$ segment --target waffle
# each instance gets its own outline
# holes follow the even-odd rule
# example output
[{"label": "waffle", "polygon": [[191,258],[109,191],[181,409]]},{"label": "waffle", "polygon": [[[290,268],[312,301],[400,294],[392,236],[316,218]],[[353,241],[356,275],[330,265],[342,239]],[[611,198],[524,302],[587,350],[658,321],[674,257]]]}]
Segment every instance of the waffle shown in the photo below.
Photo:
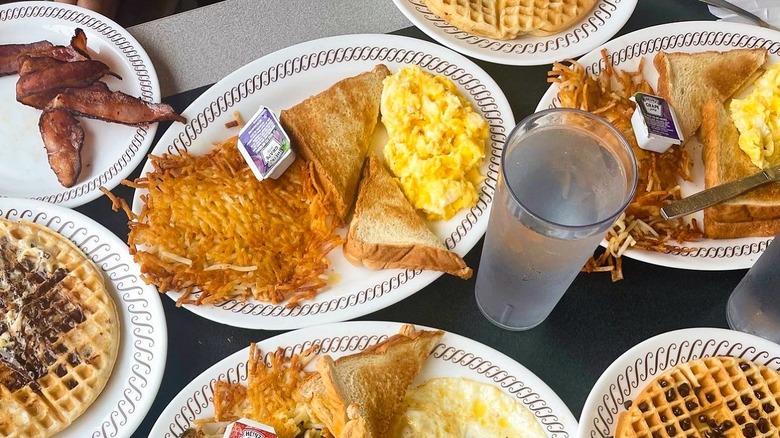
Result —
[{"label": "waffle", "polygon": [[780,375],[777,371],[744,359],[728,357],[709,357],[680,364],[668,370],[649,383],[635,399],[629,409],[622,413],[617,423],[614,438],[643,438],[689,437],[704,438],[764,438],[780,436]]},{"label": "waffle", "polygon": [[106,289],[102,271],[66,238],[44,227],[28,222],[12,222],[0,218],[0,437],[48,437],[65,428],[86,410],[103,389],[112,371],[117,354],[119,341],[119,328],[116,308]]},{"label": "waffle", "polygon": [[547,35],[558,33],[580,20],[593,9],[598,0],[431,0],[425,0],[426,5],[434,14],[463,31],[491,38],[503,40],[513,39],[522,34]]}]

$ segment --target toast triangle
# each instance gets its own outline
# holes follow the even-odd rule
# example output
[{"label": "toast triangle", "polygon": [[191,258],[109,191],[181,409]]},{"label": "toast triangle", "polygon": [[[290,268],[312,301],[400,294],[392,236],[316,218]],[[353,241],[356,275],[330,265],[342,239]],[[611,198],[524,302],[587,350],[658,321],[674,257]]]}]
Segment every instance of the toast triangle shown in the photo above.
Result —
[{"label": "toast triangle", "polygon": [[736,49],[722,52],[710,51],[695,53],[669,53],[662,51],[654,57],[654,64],[659,74],[657,91],[659,95],[669,102],[675,110],[684,139],[688,140],[699,128],[702,122],[702,108],[711,98],[723,103],[742,87],[768,59],[768,51],[764,48],[756,49]]},{"label": "toast triangle", "polygon": [[354,202],[362,166],[378,121],[383,79],[391,74],[385,65],[379,64],[371,71],[341,80],[324,91],[307,99],[291,108],[281,111],[280,121],[290,137],[293,147],[306,159],[313,162],[318,180],[337,216],[344,222]]},{"label": "toast triangle", "polygon": [[372,154],[366,160],[355,209],[343,248],[345,258],[356,265],[362,265],[371,269],[401,268],[410,269],[425,269],[441,271],[467,279],[471,277],[472,271],[458,255],[448,250],[417,213],[395,181],[385,169],[377,157]]},{"label": "toast triangle", "polygon": [[428,357],[443,335],[442,331],[417,331],[409,324],[402,326],[401,332],[376,345],[356,354],[342,357],[334,361],[330,356],[322,356],[316,363],[317,373],[309,377],[299,390],[303,399],[308,401],[317,419],[323,422],[334,436],[342,438],[381,438],[385,436],[397,411],[401,408],[406,391],[413,382]]}]

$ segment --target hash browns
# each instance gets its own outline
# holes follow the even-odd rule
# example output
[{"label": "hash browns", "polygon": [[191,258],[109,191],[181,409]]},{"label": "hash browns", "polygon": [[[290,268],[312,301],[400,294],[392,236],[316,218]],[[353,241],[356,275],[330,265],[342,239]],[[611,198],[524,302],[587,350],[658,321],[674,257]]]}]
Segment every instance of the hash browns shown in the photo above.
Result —
[{"label": "hash browns", "polygon": [[215,422],[231,422],[243,417],[252,419],[273,427],[279,438],[295,438],[305,431],[304,437],[332,438],[332,434],[325,430],[323,425],[313,423],[306,408],[294,399],[293,394],[306,378],[314,373],[303,370],[315,357],[319,346],[314,346],[300,355],[296,354],[286,357],[284,349],[280,348],[268,356],[268,364],[264,359],[264,355],[255,344],[251,344],[247,366],[247,385],[220,380],[216,381],[214,387],[214,398],[215,414],[213,418],[196,420],[196,427],[201,428]]},{"label": "hash browns", "polygon": [[296,410],[297,403],[293,397],[293,393],[309,373],[304,372],[304,367],[316,356],[312,354],[303,356],[295,355],[290,358],[285,358],[284,349],[280,348],[270,357],[270,367],[267,367],[260,350],[252,344],[248,364],[248,377],[247,396],[251,409],[249,417],[261,419],[276,429],[282,438],[288,433],[294,436],[298,433],[298,422],[289,415]]},{"label": "hash browns", "polygon": [[554,63],[548,75],[548,82],[559,84],[559,106],[577,108],[602,116],[615,126],[629,141],[636,156],[638,167],[638,183],[635,195],[627,208],[607,234],[608,249],[597,258],[591,258],[582,269],[587,272],[610,271],[614,282],[622,279],[621,256],[630,246],[658,252],[685,251],[677,245],[703,237],[703,232],[695,220],[688,224],[682,218],[666,221],[660,214],[660,208],[667,203],[681,198],[679,179],[690,181],[692,164],[689,154],[680,147],[675,146],[660,154],[638,148],[631,121],[635,105],[628,99],[636,92],[654,94],[653,89],[642,76],[644,58],[635,72],[616,71],[605,49],[601,51],[603,68],[597,77],[589,74],[583,66],[574,60]]},{"label": "hash browns", "polygon": [[121,207],[130,215],[128,245],[147,282],[154,284],[162,293],[170,290],[184,292],[176,303],[217,303],[229,299],[244,300],[250,298],[273,303],[289,300],[287,306],[295,306],[301,299],[310,299],[327,284],[325,272],[329,265],[326,254],[344,242],[335,232],[335,222],[313,180],[309,163],[302,159],[297,159],[279,179],[257,180],[238,151],[234,136],[203,156],[194,156],[186,152],[149,157],[154,169],[145,176],[123,184],[146,190],[141,211],[137,216],[115,201],[114,209]]}]

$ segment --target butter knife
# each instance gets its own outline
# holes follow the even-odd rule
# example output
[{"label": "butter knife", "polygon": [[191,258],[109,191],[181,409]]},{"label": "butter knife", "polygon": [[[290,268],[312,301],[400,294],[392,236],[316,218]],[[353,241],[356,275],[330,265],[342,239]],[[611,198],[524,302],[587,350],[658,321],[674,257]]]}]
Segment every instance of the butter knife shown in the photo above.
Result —
[{"label": "butter knife", "polygon": [[702,191],[682,199],[673,202],[661,208],[661,214],[664,219],[674,219],[706,208],[717,204],[760,186],[775,181],[780,180],[780,166],[776,166],[771,168],[765,169],[753,175],[725,183]]}]

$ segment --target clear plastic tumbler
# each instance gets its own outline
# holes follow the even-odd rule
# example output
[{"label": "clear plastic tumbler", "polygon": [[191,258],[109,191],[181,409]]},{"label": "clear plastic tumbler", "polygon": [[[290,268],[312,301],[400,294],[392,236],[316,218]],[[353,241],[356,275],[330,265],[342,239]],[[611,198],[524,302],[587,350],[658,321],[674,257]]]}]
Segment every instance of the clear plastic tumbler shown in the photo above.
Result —
[{"label": "clear plastic tumbler", "polygon": [[611,226],[632,199],[637,183],[637,169],[635,157],[630,145],[618,130],[601,117],[577,109],[551,109],[538,112],[522,120],[507,137],[502,154],[500,171],[477,277],[475,293],[479,308],[489,320],[500,327],[511,330],[526,330],[534,327],[546,319]]},{"label": "clear plastic tumbler", "polygon": [[727,322],[732,329],[760,336],[776,343],[780,343],[780,270],[778,266],[780,262],[780,235],[777,235],[763,253],[749,270],[731,294],[727,304]]}]

